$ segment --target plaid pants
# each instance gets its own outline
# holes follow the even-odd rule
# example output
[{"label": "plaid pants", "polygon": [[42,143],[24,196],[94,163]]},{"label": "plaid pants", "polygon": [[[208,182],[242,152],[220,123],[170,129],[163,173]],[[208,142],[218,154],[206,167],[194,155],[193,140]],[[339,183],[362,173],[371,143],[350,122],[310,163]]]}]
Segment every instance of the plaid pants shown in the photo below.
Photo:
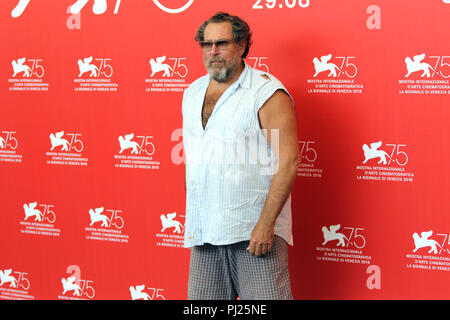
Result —
[{"label": "plaid pants", "polygon": [[246,249],[250,241],[244,241],[228,245],[216,246],[209,244],[191,247],[191,253],[188,287],[188,300],[232,300],[238,297],[243,300],[257,299],[262,300],[288,300],[293,299],[291,291],[288,267],[288,244],[280,237],[275,235],[272,251],[265,255],[251,256]]}]

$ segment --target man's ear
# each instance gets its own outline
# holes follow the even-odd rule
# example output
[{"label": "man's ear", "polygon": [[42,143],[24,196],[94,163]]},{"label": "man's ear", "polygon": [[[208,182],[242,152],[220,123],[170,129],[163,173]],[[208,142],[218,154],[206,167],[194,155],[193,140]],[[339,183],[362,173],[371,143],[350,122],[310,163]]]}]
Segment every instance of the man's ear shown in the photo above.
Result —
[{"label": "man's ear", "polygon": [[241,43],[237,45],[240,47],[240,55],[242,58],[243,53],[244,54],[247,43],[246,41],[241,41]]}]

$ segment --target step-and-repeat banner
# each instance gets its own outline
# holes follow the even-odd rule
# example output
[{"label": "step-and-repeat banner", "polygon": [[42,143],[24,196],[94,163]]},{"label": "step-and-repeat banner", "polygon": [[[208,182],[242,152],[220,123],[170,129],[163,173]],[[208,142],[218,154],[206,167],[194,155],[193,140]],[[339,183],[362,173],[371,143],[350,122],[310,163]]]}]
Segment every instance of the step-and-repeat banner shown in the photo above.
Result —
[{"label": "step-and-repeat banner", "polygon": [[295,100],[299,132],[298,146],[302,157],[292,195],[295,246],[289,248],[289,266],[295,299],[449,299],[450,253],[449,151],[450,89],[450,4],[448,0],[407,1],[355,0],[242,0],[224,1],[190,0],[1,0],[0,103],[0,299],[186,299],[189,253],[183,246],[185,207],[181,103],[183,91],[196,79],[206,73],[194,35],[202,22],[219,10],[239,15],[251,25],[254,43],[246,61],[251,66],[273,74],[283,82]]}]

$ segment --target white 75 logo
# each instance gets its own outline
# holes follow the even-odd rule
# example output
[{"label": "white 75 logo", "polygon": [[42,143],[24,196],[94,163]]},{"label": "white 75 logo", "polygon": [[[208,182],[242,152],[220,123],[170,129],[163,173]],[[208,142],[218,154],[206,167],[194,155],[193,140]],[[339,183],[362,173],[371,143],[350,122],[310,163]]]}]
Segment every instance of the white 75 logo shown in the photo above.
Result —
[{"label": "white 75 logo", "polygon": [[97,58],[94,60],[99,61],[100,61],[100,65],[98,68],[99,72],[97,73],[97,77],[99,77],[102,75],[108,78],[112,77],[113,73],[113,69],[111,65],[106,62],[113,60],[110,58]]},{"label": "white 75 logo", "polygon": [[[343,73],[349,77],[349,78],[353,78],[357,75],[358,71],[357,66],[354,64],[349,62],[350,59],[354,59],[357,57],[352,57],[348,56],[350,57],[334,57],[337,59],[342,59],[342,62],[339,69],[338,77]],[[343,71],[344,69],[345,71],[345,72]],[[349,70],[350,72],[350,73],[348,72]]]},{"label": "white 75 logo", "polygon": [[41,204],[38,206],[43,207],[42,213],[43,217],[43,220],[47,220],[50,223],[54,223],[56,219],[56,215],[54,211],[52,210],[54,206],[55,205],[49,205]]},{"label": "white 75 logo", "polygon": [[[186,65],[183,63],[181,63],[182,60],[186,60],[188,58],[168,58],[168,60],[173,60],[172,71],[171,76],[172,78],[175,73],[182,78],[184,78],[186,77],[188,73],[188,69]],[[182,70],[184,71],[180,73],[180,70]]]},{"label": "white 75 logo", "polygon": [[450,245],[450,238],[448,234],[440,234],[440,233],[436,235],[439,236],[443,236],[444,238],[441,244],[439,249],[440,249],[438,254],[441,254],[442,252],[443,251],[449,254],[450,254],[450,249],[445,249],[445,248],[449,243]]},{"label": "white 75 logo", "polygon": [[112,225],[116,228],[118,229],[122,229],[124,225],[124,219],[118,214],[124,212],[121,210],[106,210],[106,211],[111,213],[110,220],[109,218],[109,223],[108,227],[110,228]]},{"label": "white 75 logo", "polygon": [[[429,56],[429,58],[435,58],[436,60],[436,62],[434,66],[434,70],[432,70],[432,78],[434,77],[436,73],[437,73],[443,77],[445,78],[449,78],[450,76],[450,63],[446,62],[444,62],[445,59],[450,58],[450,56]],[[449,73],[445,74],[441,70],[445,68],[447,68],[448,72]],[[439,72],[437,71],[435,70],[439,70]]]},{"label": "white 75 logo", "polygon": [[[350,229],[351,231],[350,235],[348,237],[348,241],[346,247],[350,246],[348,245],[350,244],[354,245],[356,248],[361,249],[365,247],[366,243],[366,241],[363,235],[359,234],[358,235],[358,230],[364,230],[364,228],[344,227],[344,229]],[[358,244],[357,242],[358,240]]]},{"label": "white 75 logo", "polygon": [[153,288],[146,288],[151,291],[152,291],[152,293],[150,297],[150,300],[165,300],[165,297],[159,293],[165,290],[161,289]]},{"label": "white 75 logo", "polygon": [[305,159],[309,162],[311,162],[311,163],[316,161],[318,156],[317,151],[313,148],[309,146],[316,143],[313,141],[298,141],[298,142],[301,146],[301,150],[300,152],[301,156],[301,160],[302,162],[304,158]]},{"label": "white 75 logo", "polygon": [[153,155],[155,151],[155,147],[153,143],[149,141],[154,137],[152,136],[138,136],[135,138],[140,139],[141,139],[141,142],[139,146],[139,154],[143,153],[141,152],[143,151],[149,156]]},{"label": "white 75 logo", "polygon": [[[397,164],[401,166],[405,166],[408,162],[408,156],[406,152],[400,150],[400,147],[405,147],[408,145],[402,144],[385,144],[386,146],[390,146],[392,147],[392,151],[389,157],[388,165],[393,161],[397,163]],[[403,159],[403,162],[402,160],[398,159]]]},{"label": "white 75 logo", "polygon": [[6,149],[7,145],[10,149],[14,150],[17,149],[18,145],[18,140],[13,136],[17,133],[13,131],[2,131],[3,137],[0,136],[0,149]]},{"label": "white 75 logo", "polygon": [[84,148],[84,146],[83,142],[80,138],[82,135],[83,134],[69,133],[64,134],[71,137],[69,141],[69,151],[72,151],[73,148],[76,152],[82,152]]},{"label": "white 75 logo", "polygon": [[263,60],[267,59],[267,57],[249,57],[246,59],[250,60],[254,60],[254,63],[252,67],[255,69],[260,69],[258,70],[264,71],[268,73],[270,73],[268,65],[264,63],[262,63],[262,59]]},{"label": "white 75 logo", "polygon": [[22,272],[13,272],[18,275],[17,280],[17,286],[23,287],[21,288],[24,290],[28,290],[30,287],[30,282],[28,278],[26,278],[26,275],[28,275],[28,273]]}]

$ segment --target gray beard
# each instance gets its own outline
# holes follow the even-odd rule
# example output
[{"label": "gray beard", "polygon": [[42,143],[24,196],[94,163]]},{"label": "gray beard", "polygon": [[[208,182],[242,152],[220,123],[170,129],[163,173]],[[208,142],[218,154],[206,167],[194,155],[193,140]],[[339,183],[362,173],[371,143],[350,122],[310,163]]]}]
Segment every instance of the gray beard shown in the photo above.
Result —
[{"label": "gray beard", "polygon": [[218,71],[215,71],[211,68],[207,68],[208,74],[216,81],[220,83],[227,81],[228,79],[234,75],[238,67],[238,64],[234,65],[233,64],[228,67],[224,66]]},{"label": "gray beard", "polygon": [[226,68],[224,67],[218,71],[214,71],[210,68],[207,69],[208,73],[215,81],[220,82],[218,83],[224,82],[229,79],[232,73],[232,68]]}]

